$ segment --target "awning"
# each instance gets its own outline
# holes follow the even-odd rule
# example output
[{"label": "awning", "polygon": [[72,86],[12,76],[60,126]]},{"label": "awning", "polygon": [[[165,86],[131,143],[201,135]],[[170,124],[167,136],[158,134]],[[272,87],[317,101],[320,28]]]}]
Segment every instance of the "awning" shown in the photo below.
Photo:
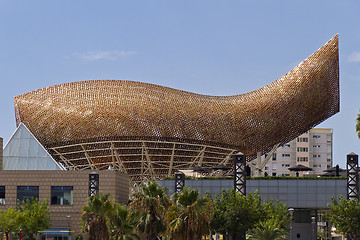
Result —
[{"label": "awning", "polygon": [[39,231],[40,234],[47,235],[69,235],[70,233],[70,229],[64,228],[55,228],[51,229],[47,229],[43,231]]}]

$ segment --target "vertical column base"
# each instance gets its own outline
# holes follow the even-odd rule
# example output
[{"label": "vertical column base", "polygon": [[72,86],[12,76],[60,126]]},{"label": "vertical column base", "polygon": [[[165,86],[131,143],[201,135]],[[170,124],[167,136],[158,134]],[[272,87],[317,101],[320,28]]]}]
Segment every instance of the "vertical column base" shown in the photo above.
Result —
[{"label": "vertical column base", "polygon": [[240,193],[244,195],[246,195],[246,156],[241,153],[239,153],[235,155],[234,162],[234,185],[235,191]]},{"label": "vertical column base", "polygon": [[185,185],[185,174],[181,172],[179,172],[175,174],[175,193],[179,193],[182,192]]}]

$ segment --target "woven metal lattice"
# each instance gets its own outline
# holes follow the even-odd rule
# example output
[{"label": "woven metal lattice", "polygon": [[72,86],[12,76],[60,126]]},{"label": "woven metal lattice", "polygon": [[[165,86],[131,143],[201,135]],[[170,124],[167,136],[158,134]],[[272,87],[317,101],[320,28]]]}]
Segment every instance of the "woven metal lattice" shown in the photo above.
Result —
[{"label": "woven metal lattice", "polygon": [[[248,160],[258,152],[266,152],[277,143],[286,143],[339,111],[339,75],[338,36],[335,36],[321,48],[285,75],[267,86],[245,94],[230,96],[207,96],[146,83],[117,80],[101,80],[67,83],[49,87],[23,94],[15,97],[15,112],[17,124],[24,123],[42,144],[48,148],[69,145],[76,143],[97,142],[108,140],[139,139],[174,142],[195,143],[199,146],[216,146],[239,151],[248,156]],[[161,154],[161,148],[157,151]]]}]

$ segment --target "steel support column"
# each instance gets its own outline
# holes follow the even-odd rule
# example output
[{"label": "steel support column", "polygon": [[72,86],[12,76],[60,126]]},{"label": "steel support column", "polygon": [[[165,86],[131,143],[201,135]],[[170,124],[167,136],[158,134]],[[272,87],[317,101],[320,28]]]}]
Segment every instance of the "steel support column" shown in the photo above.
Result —
[{"label": "steel support column", "polygon": [[353,153],[348,154],[347,157],[347,199],[351,200],[355,199],[359,199],[359,189],[358,185],[359,179],[359,175],[357,170],[358,168],[358,155],[352,152]]},{"label": "steel support column", "polygon": [[241,153],[239,153],[235,155],[234,162],[234,187],[235,191],[240,193],[244,195],[246,195],[246,156]]},{"label": "steel support column", "polygon": [[181,172],[177,172],[175,175],[175,193],[179,193],[182,192],[185,185],[185,174]]},{"label": "steel support column", "polygon": [[99,192],[99,174],[97,174],[91,173],[93,174],[89,174],[89,196],[93,196],[98,194]]}]

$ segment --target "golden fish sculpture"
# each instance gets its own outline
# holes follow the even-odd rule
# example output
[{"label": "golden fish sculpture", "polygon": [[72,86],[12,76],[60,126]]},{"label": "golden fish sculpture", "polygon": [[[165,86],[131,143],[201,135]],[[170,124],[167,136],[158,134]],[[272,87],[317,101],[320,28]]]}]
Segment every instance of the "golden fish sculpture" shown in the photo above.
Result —
[{"label": "golden fish sculpture", "polygon": [[[231,149],[232,154],[239,151],[249,157],[259,152],[266,152],[274,145],[288,142],[333,115],[339,111],[339,71],[338,34],[322,47],[281,78],[257,90],[243,94],[231,96],[214,96],[202,95],[147,83],[118,80],[104,80],[84,81],[61,84],[29,92],[15,97],[15,110],[17,126],[22,122],[45,147],[52,150],[57,159],[77,159],[84,165],[95,166],[111,160],[94,153],[97,148],[107,149],[109,156],[114,154],[106,143],[117,140],[126,141],[151,141],[157,143],[156,147],[148,148],[148,155],[154,159],[162,155],[173,155],[171,161],[176,162],[176,144],[187,143],[199,152],[192,155],[191,160],[181,160],[182,163],[192,161],[196,158],[211,156],[211,151],[201,155],[200,149],[207,146]],[[133,150],[128,150],[128,155],[138,153],[138,158],[144,154],[144,145],[139,143]],[[129,159],[124,151],[113,144],[113,148],[118,151],[118,159]],[[169,160],[164,160],[159,165],[164,164],[163,170],[168,174]],[[161,150],[160,143],[170,143],[174,144]],[[91,161],[81,157],[86,151]],[[74,160],[70,166],[76,168],[77,164]],[[130,168],[125,161],[124,170]],[[76,144],[82,144],[77,151]],[[88,149],[86,143],[93,145]],[[179,155],[186,155],[185,151]]]}]

